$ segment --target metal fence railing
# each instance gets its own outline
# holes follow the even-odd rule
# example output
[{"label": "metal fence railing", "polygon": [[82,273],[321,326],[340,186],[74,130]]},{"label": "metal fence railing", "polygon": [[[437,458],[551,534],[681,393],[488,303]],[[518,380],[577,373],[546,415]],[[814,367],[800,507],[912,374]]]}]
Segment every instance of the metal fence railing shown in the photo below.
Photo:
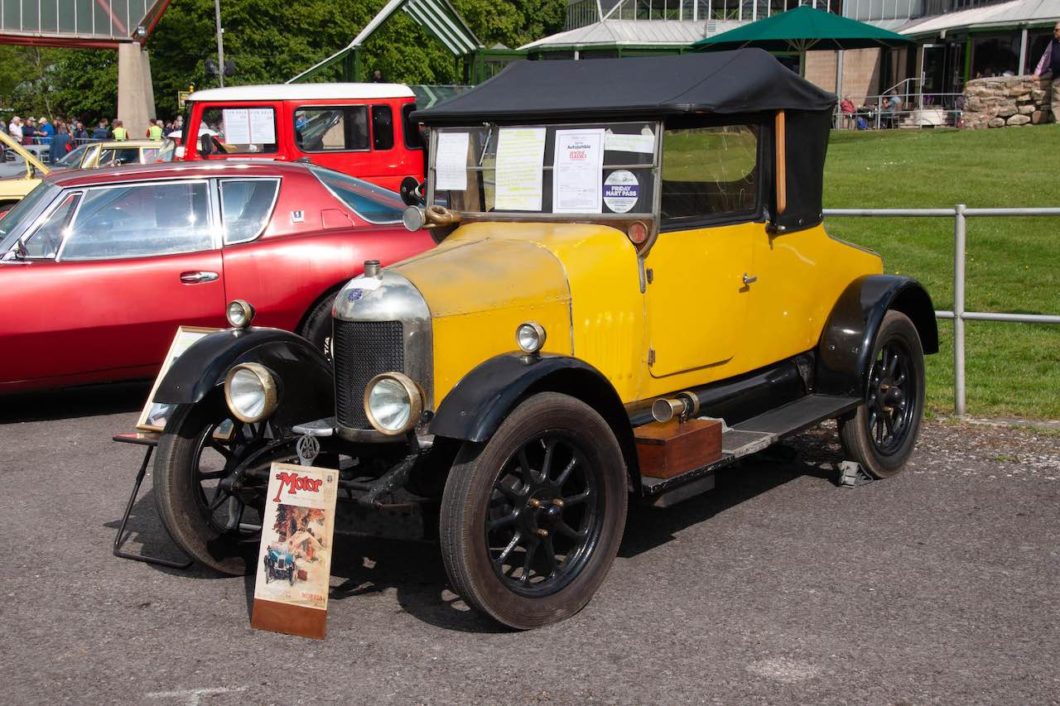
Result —
[{"label": "metal fence railing", "polygon": [[1060,216],[1060,208],[969,208],[962,203],[951,208],[915,209],[824,209],[825,216],[844,217],[942,217],[954,219],[953,310],[939,310],[935,311],[937,318],[954,320],[954,406],[957,417],[966,415],[965,335],[965,320],[1046,324],[1060,324],[1060,314],[1025,314],[966,311],[966,299],[965,292],[966,268],[965,257],[966,251],[967,219],[971,217],[1003,217]]}]

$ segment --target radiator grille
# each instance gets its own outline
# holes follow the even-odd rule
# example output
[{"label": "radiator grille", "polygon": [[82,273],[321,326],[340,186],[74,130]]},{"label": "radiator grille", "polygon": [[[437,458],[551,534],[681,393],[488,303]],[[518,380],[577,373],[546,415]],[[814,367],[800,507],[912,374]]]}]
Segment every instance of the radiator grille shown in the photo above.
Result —
[{"label": "radiator grille", "polygon": [[367,429],[371,428],[363,409],[363,395],[368,382],[377,374],[393,371],[404,372],[404,348],[402,323],[398,321],[374,322],[353,322],[334,320],[334,348],[336,395],[336,415],[340,426],[356,429]]}]

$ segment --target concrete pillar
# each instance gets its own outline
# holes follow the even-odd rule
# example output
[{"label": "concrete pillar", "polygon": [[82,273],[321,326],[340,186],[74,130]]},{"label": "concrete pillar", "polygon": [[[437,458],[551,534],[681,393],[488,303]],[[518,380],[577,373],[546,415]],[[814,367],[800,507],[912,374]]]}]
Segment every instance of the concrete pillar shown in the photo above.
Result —
[{"label": "concrete pillar", "polygon": [[122,43],[118,49],[118,119],[122,120],[131,140],[141,138],[146,134],[148,119],[156,117],[151,74],[148,53],[137,43]]}]

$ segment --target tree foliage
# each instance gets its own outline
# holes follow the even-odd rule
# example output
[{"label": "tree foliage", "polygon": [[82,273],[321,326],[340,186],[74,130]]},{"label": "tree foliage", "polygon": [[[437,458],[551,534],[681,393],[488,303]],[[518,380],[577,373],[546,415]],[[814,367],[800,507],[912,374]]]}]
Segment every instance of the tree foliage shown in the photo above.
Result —
[{"label": "tree foliage", "polygon": [[[308,0],[221,0],[225,59],[235,62],[235,75],[226,78],[226,85],[283,82],[348,45],[385,4],[387,0]],[[24,112],[73,116],[88,120],[116,114],[117,59],[115,51],[0,47],[0,100],[4,106]],[[217,58],[213,0],[173,0],[148,43],[157,115],[168,118],[177,114],[176,91],[218,85],[218,78],[207,74],[204,61]],[[403,12],[398,12],[379,28],[367,42],[360,57],[361,79],[365,81],[373,69],[380,69],[388,81],[437,84],[462,82],[461,64],[447,49]],[[488,48],[499,44],[514,48],[562,29],[566,0],[451,0],[483,45]],[[320,72],[312,80],[338,80],[343,77],[341,64]]]}]

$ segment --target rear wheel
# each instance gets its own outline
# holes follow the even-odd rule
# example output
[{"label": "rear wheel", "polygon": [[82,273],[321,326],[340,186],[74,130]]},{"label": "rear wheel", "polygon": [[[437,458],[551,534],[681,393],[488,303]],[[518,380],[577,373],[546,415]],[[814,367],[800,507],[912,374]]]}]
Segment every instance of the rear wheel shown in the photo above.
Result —
[{"label": "rear wheel", "polygon": [[868,473],[877,478],[895,475],[903,469],[914,448],[924,407],[925,381],[923,349],[915,327],[908,317],[898,311],[889,311],[885,316],[874,343],[872,363],[866,384],[864,402],[851,417],[839,420],[840,440],[849,459],[859,462]]},{"label": "rear wheel", "polygon": [[294,440],[276,440],[267,420],[256,424],[242,423],[230,414],[219,391],[197,404],[179,405],[170,418],[158,446],[155,464],[154,485],[156,504],[164,525],[173,539],[190,557],[211,568],[227,574],[242,575],[252,570],[257,556],[269,468],[274,461],[295,461]]},{"label": "rear wheel", "polygon": [[593,408],[569,396],[542,392],[518,406],[484,447],[466,444],[452,468],[443,494],[440,529],[443,558],[452,585],[467,603],[509,627],[526,630],[562,620],[584,608],[605,577],[619,546],[626,515],[627,492],[624,460],[611,428]]}]

